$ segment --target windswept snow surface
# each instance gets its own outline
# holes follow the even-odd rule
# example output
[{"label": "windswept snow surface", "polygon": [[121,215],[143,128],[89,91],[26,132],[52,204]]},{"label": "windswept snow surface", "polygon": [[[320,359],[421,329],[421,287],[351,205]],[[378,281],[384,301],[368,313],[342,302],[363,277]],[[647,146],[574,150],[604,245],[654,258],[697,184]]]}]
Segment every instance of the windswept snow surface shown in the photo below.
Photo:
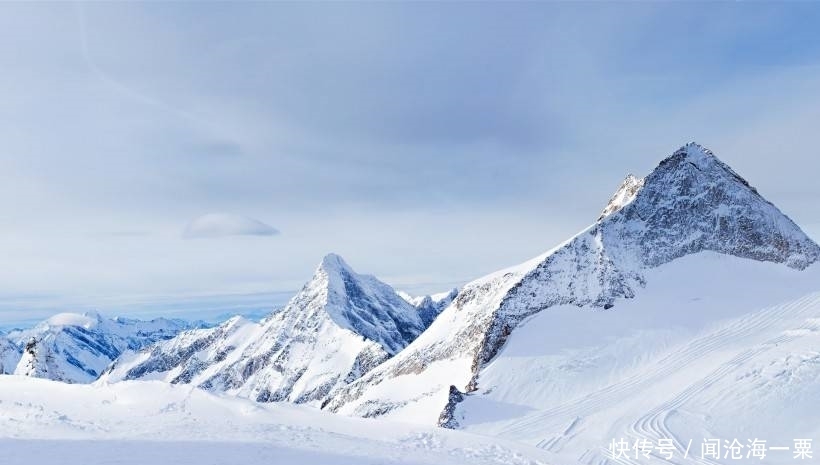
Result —
[{"label": "windswept snow surface", "polygon": [[3,463],[13,465],[56,463],[67,465],[104,464],[133,465],[153,465],[314,464],[318,465],[435,464],[494,464],[531,465],[548,464],[552,453],[509,441],[489,441],[484,437],[432,427],[421,427],[336,416],[307,407],[287,404],[262,404],[243,399],[212,395],[194,387],[157,382],[125,382],[108,385],[72,385],[46,380],[7,375],[0,377],[0,447]]}]

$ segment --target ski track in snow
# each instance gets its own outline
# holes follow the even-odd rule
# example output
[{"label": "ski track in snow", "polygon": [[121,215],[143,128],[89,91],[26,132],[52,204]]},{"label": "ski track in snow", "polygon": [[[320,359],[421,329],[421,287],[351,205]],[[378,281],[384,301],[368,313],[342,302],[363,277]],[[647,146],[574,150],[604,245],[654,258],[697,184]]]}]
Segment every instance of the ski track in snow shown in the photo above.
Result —
[{"label": "ski track in snow", "polygon": [[524,434],[552,419],[560,418],[563,423],[567,415],[587,416],[609,406],[632,393],[639,388],[652,385],[703,356],[723,347],[734,344],[738,339],[772,322],[768,319],[781,317],[805,301],[820,301],[820,293],[805,297],[797,302],[762,311],[745,320],[746,324],[726,327],[695,340],[680,349],[658,361],[656,369],[638,373],[620,383],[610,385],[574,401],[568,402],[554,409],[540,411],[529,415],[498,431],[503,435]]},{"label": "ski track in snow", "polygon": [[[626,438],[632,445],[636,439],[647,439],[656,443],[658,439],[672,439],[677,451],[686,451],[688,441],[681,440],[667,425],[667,419],[688,402],[728,376],[747,362],[781,344],[793,341],[818,330],[817,321],[809,318],[820,316],[820,292],[810,294],[787,304],[771,307],[732,321],[695,339],[659,359],[647,368],[623,380],[551,409],[536,411],[511,422],[494,432],[500,436],[508,438],[527,437],[538,431],[560,431],[557,435],[548,436],[536,442],[536,446],[553,452],[561,452],[575,437],[574,428],[586,418],[632,398],[638,393],[650,388],[675,372],[685,369],[704,357],[724,352],[732,355],[720,362],[715,369],[655,406],[621,428],[613,427],[615,439]],[[580,463],[605,463],[611,461],[625,465],[636,465],[647,462],[643,457],[637,460],[633,457],[613,459],[605,445],[597,451],[587,449],[579,458]],[[670,460],[653,452],[651,458],[667,463],[696,463],[706,465],[716,465],[720,462],[702,458],[692,450],[685,462],[677,455]],[[749,346],[746,339],[760,334],[775,333],[775,335]]]}]

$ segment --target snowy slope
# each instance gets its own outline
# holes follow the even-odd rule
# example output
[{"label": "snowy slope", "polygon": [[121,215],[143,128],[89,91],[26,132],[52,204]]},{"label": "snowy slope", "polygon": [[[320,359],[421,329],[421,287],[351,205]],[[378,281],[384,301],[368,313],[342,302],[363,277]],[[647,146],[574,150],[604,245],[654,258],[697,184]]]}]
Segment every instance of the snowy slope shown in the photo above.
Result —
[{"label": "snowy slope", "polygon": [[431,427],[418,427],[334,416],[308,407],[285,404],[261,404],[247,400],[213,395],[193,387],[154,382],[127,382],[108,385],[71,385],[47,380],[0,375],[0,407],[4,416],[0,426],[0,445],[4,464],[42,463],[79,464],[168,465],[284,464],[305,463],[324,465],[430,464],[459,465],[466,463],[481,465],[531,465],[548,464],[552,453],[501,439],[488,445],[485,437]]},{"label": "snowy slope", "polygon": [[[706,438],[739,439],[746,445],[747,439],[760,438],[775,446],[791,446],[794,438],[817,438],[820,428],[815,412],[820,396],[820,266],[798,271],[780,266],[707,252],[685,257],[659,268],[650,277],[644,292],[610,312],[598,312],[563,306],[536,315],[519,327],[495,359],[479,373],[479,388],[456,406],[454,416],[460,427],[469,431],[523,441],[562,455],[560,463],[666,463],[658,457],[607,462],[609,441],[624,438],[632,445],[636,439],[658,440],[667,438],[676,440],[681,452],[692,439],[696,457],[671,463],[712,463],[700,461],[700,443]],[[792,463],[792,455],[771,453],[766,463]],[[734,463],[730,458],[716,463]]]},{"label": "snowy slope", "polygon": [[418,311],[387,285],[370,276],[357,274],[339,256],[331,254],[324,258],[312,278],[284,309],[275,312],[260,325],[232,320],[212,330],[189,332],[142,352],[123,356],[103,379],[110,381],[140,379],[160,379],[175,383],[190,383],[211,391],[224,392],[265,402],[284,400],[299,403],[321,404],[335,390],[353,381],[402,349],[419,335],[425,327]]},{"label": "snowy slope", "polygon": [[820,258],[820,248],[791,221],[744,180],[707,150],[695,144],[688,144],[661,162],[653,172],[642,180],[627,178],[596,223],[561,245],[526,263],[477,280],[465,286],[454,301],[420,337],[400,354],[339,392],[326,407],[333,411],[365,417],[380,416],[429,423],[437,421],[453,428],[458,425],[451,388],[471,393],[482,386],[481,371],[493,360],[521,322],[544,310],[566,305],[597,309],[616,308],[643,291],[650,277],[668,263],[691,254],[710,252],[756,261],[782,264],[778,268],[802,270]]},{"label": "snowy slope", "polygon": [[[13,372],[20,375],[57,380],[72,383],[86,383],[94,381],[105,368],[125,350],[138,350],[157,341],[173,338],[179,331],[203,324],[161,318],[147,321],[120,318],[106,319],[95,313],[76,314],[72,313],[62,313],[49,318],[31,329],[11,331],[7,337],[18,350],[19,357]],[[7,362],[12,361],[9,355]]]}]

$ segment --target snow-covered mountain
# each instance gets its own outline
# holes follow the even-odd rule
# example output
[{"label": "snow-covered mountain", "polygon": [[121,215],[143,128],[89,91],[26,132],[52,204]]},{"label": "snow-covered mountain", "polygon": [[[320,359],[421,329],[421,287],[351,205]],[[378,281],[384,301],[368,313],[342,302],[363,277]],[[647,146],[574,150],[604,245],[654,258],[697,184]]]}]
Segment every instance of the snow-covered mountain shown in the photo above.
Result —
[{"label": "snow-covered mountain", "polygon": [[665,159],[645,179],[627,177],[595,223],[561,245],[521,265],[486,276],[466,285],[455,299],[420,337],[399,354],[335,394],[326,407],[332,411],[364,417],[385,416],[406,420],[457,426],[455,403],[482,387],[482,373],[489,367],[521,323],[544,310],[568,306],[607,310],[637,296],[666,265],[688,255],[708,253],[745,259],[741,262],[769,262],[783,265],[776,269],[803,270],[820,258],[820,248],[789,219],[730,168],[704,148],[691,142]]},{"label": "snow-covered mountain", "polygon": [[259,325],[235,318],[216,328],[185,333],[140,352],[128,354],[120,358],[103,379],[109,381],[141,379],[161,379],[174,383],[190,383],[212,391],[224,392],[261,401],[285,400],[298,403],[322,403],[338,389],[355,380],[397,353],[415,339],[426,328],[420,311],[400,297],[390,286],[373,277],[356,273],[338,255],[330,254],[323,259],[312,278],[284,308],[274,313]]},{"label": "snow-covered mountain", "polygon": [[44,378],[72,383],[87,383],[96,380],[102,371],[125,350],[137,350],[158,341],[174,337],[182,330],[199,327],[204,324],[162,318],[146,321],[121,318],[107,319],[96,313],[75,314],[71,313],[62,313],[49,318],[31,329],[11,331],[6,337],[7,342],[0,342],[0,354],[3,358],[3,371],[25,376]]}]

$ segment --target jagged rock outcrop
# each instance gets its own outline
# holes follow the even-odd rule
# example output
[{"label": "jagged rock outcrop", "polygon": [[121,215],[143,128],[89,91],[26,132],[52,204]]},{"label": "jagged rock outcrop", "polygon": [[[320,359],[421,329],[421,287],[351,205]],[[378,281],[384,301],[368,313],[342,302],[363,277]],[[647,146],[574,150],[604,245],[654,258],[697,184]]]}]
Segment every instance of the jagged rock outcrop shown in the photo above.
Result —
[{"label": "jagged rock outcrop", "polygon": [[442,427],[450,429],[455,429],[459,427],[459,422],[456,416],[456,405],[464,400],[464,394],[457,389],[456,387],[451,385],[449,390],[447,402],[439,417],[437,424]]}]

